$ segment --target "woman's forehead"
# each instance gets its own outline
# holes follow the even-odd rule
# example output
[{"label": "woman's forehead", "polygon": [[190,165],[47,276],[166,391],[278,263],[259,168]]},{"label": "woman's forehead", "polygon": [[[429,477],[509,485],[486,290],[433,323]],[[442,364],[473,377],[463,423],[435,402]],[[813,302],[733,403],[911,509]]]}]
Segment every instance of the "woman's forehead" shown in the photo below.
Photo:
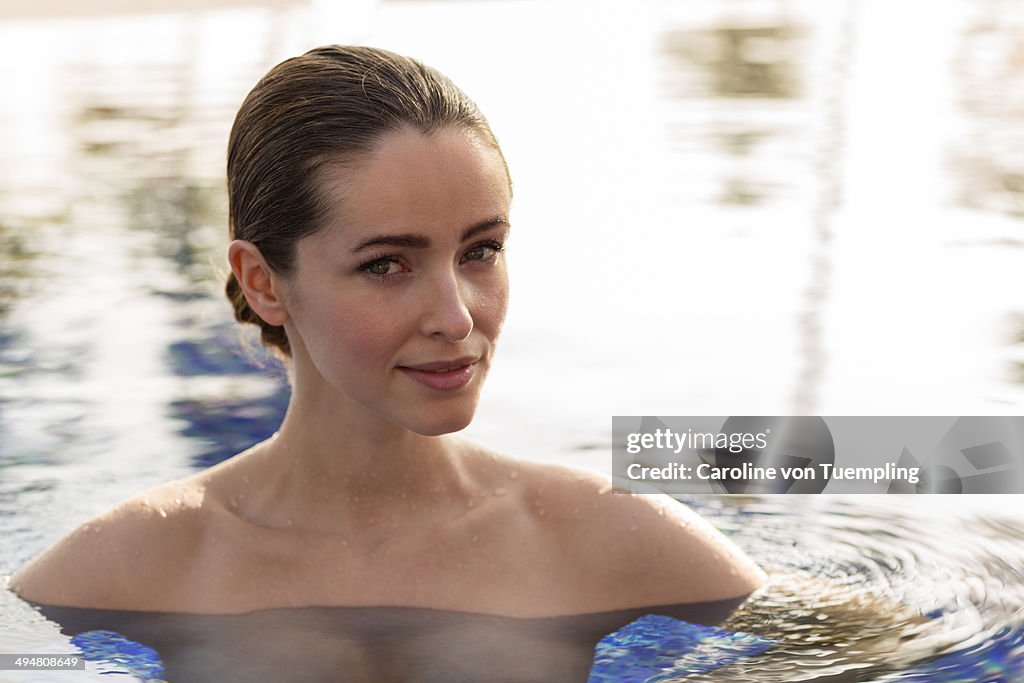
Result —
[{"label": "woman's forehead", "polygon": [[371,154],[357,163],[331,168],[321,176],[321,191],[330,208],[327,229],[339,228],[334,237],[354,246],[366,240],[370,234],[382,232],[415,233],[461,233],[473,225],[500,217],[506,224],[511,195],[504,163],[499,153],[470,132],[448,129],[426,134],[409,129],[386,134]]}]

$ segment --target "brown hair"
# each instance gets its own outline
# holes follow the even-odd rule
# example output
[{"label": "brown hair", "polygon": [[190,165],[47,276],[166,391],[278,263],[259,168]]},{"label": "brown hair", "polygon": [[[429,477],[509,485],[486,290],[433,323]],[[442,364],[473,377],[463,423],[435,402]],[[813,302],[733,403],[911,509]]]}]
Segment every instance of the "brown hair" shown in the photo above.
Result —
[{"label": "brown hair", "polygon": [[[410,126],[426,134],[445,128],[459,128],[474,132],[501,154],[497,141],[477,105],[445,76],[416,60],[379,49],[355,46],[324,46],[278,64],[262,78],[244,100],[234,122],[228,144],[227,177],[230,239],[246,240],[257,246],[270,268],[284,277],[293,273],[296,241],[319,231],[330,207],[319,192],[321,175],[326,165],[351,164],[368,154],[387,133]],[[260,326],[262,343],[290,357],[290,347],[284,328],[264,322],[249,305],[233,272],[228,278],[226,292],[238,321]]]}]

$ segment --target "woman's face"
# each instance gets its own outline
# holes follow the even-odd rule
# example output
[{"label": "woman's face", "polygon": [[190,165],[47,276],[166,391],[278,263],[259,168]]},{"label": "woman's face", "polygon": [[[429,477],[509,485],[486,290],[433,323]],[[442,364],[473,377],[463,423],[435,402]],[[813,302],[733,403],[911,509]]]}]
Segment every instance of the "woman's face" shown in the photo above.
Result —
[{"label": "woman's face", "polygon": [[286,326],[296,364],[305,363],[314,382],[375,414],[418,433],[432,436],[462,429],[471,421],[507,308],[508,284],[503,246],[509,236],[510,187],[500,154],[467,131],[448,129],[426,135],[410,129],[387,134],[369,157],[353,167],[328,172],[323,189],[333,208],[327,227],[297,244],[296,270],[287,282],[284,299],[289,319]]}]

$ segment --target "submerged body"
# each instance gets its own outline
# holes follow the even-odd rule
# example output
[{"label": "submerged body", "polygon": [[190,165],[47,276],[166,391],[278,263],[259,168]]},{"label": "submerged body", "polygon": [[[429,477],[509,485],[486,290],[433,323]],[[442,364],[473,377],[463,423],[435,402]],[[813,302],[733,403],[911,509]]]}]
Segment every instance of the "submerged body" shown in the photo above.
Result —
[{"label": "submerged body", "polygon": [[[284,681],[366,683],[479,683],[486,680],[507,683],[585,683],[595,664],[595,646],[601,639],[649,612],[638,610],[548,619],[518,619],[466,613],[408,608],[311,608],[268,610],[242,615],[192,615],[126,611],[103,611],[43,606],[43,615],[64,625],[65,632],[84,634],[78,639],[86,653],[102,653],[106,647],[129,640],[156,652],[137,648],[128,669],[153,671],[158,665],[162,672],[157,678],[174,683],[280,683]],[[693,608],[668,606],[656,612],[695,622],[718,618],[729,606],[710,605]]]}]

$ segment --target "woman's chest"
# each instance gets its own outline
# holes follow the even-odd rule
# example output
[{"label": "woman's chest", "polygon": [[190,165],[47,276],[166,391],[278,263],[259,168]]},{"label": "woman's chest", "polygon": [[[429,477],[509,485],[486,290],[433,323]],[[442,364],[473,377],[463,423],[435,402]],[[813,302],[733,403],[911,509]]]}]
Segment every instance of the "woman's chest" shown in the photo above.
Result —
[{"label": "woman's chest", "polygon": [[380,526],[373,534],[353,535],[284,534],[250,529],[245,532],[210,534],[191,560],[189,600],[203,611],[241,612],[275,607],[336,606],[362,607],[401,606],[525,616],[546,616],[565,612],[555,609],[577,587],[578,581],[566,569],[556,539],[549,530],[534,523],[528,515],[488,516],[461,518],[445,525],[425,525],[415,528]]}]

